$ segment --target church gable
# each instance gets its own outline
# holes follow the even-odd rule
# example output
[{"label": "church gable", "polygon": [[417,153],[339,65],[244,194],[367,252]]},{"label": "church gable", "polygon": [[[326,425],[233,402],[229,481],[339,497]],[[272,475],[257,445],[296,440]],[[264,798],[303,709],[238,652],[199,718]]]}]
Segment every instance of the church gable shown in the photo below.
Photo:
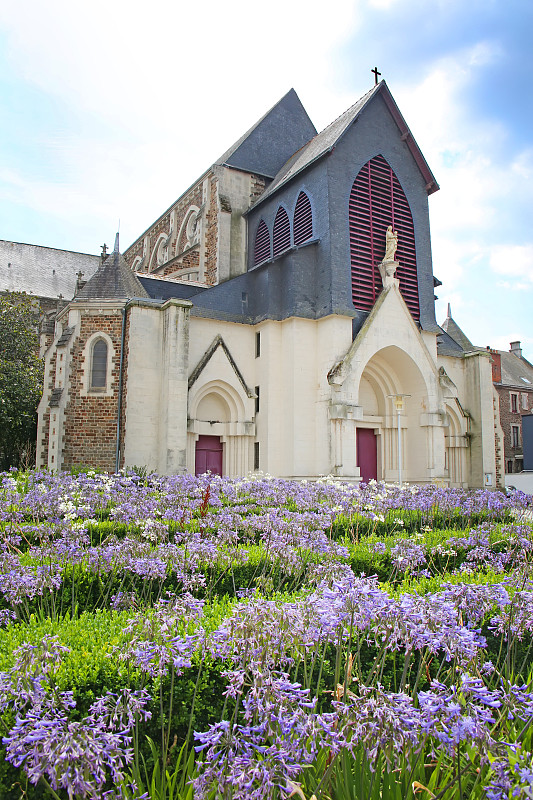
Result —
[{"label": "church gable", "polygon": [[340,387],[349,379],[357,384],[368,362],[380,351],[393,347],[404,353],[417,364],[424,376],[426,383],[436,387],[438,380],[437,368],[401,295],[397,285],[392,284],[383,291],[343,359],[333,366],[327,375],[330,385]]}]

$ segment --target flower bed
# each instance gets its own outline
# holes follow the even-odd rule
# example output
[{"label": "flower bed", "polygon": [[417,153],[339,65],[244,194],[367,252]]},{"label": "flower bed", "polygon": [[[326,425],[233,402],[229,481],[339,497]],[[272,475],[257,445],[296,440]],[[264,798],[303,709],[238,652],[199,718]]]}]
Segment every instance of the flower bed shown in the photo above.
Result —
[{"label": "flower bed", "polygon": [[314,483],[257,478],[235,481],[215,477],[32,473],[1,475],[0,666],[4,754],[0,766],[0,796],[117,798],[311,798],[484,798],[533,797],[531,649],[533,620],[532,503],[526,495],[370,484],[360,489],[326,480]]}]

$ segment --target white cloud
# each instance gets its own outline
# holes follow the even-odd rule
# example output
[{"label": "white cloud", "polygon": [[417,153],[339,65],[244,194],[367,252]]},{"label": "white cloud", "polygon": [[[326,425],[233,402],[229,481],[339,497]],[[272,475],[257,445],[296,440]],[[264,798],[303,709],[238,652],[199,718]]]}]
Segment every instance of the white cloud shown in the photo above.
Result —
[{"label": "white cloud", "polygon": [[[519,277],[527,280],[533,283],[533,241],[524,245],[498,245],[491,248],[490,257],[490,265],[492,270],[499,274]],[[513,289],[513,283],[509,284]],[[523,287],[528,285],[524,282]],[[530,284],[528,288],[532,288]]]}]

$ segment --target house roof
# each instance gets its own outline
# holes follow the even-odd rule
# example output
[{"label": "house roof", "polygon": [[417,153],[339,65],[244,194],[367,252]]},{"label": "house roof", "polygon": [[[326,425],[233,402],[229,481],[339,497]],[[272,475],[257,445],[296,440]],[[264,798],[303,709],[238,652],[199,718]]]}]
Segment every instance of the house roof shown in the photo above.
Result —
[{"label": "house roof", "polygon": [[85,280],[89,279],[97,270],[100,264],[99,256],[22,243],[0,240],[0,291],[24,291],[37,297],[56,299],[60,296],[67,301],[74,296],[78,280],[78,273],[82,273]]},{"label": "house roof", "polygon": [[116,299],[149,298],[148,293],[142,285],[123,257],[118,251],[118,245],[114,251],[108,256],[97,271],[76,295],[75,299]]},{"label": "house roof", "polygon": [[497,350],[501,357],[501,385],[506,386],[519,387],[525,390],[529,389],[533,391],[533,366],[525,359],[512,352]]},{"label": "house roof", "polygon": [[426,181],[426,187],[429,194],[440,189],[428,165],[408,127],[385,82],[381,81],[354,104],[297,152],[294,153],[277,174],[272,182],[254,204],[254,208],[310,165],[330,152],[367,106],[377,95],[381,95],[389,110]]}]

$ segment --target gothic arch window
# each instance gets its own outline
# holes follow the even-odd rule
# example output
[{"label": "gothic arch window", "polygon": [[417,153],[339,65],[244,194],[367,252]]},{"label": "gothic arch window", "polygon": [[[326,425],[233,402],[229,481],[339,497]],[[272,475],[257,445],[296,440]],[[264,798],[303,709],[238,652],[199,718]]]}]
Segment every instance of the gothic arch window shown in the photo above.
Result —
[{"label": "gothic arch window", "polygon": [[294,211],[293,226],[294,245],[299,246],[313,237],[313,230],[312,209],[310,200],[306,192],[302,191],[299,194]]},{"label": "gothic arch window", "polygon": [[254,251],[254,265],[260,264],[271,257],[270,233],[264,220],[261,220],[258,226],[255,238]]},{"label": "gothic arch window", "polygon": [[90,390],[105,390],[107,386],[108,345],[104,338],[97,338],[93,344],[91,354],[90,379]]},{"label": "gothic arch window", "polygon": [[349,198],[349,224],[352,286],[352,300],[356,308],[365,311],[370,311],[383,288],[378,266],[385,253],[385,232],[390,224],[398,234],[398,246],[395,258],[400,263],[395,275],[400,280],[400,291],[414,319],[420,319],[414,226],[411,212],[407,198],[395,173],[382,155],[378,155],[364,165],[354,181]]},{"label": "gothic arch window", "polygon": [[275,257],[279,255],[290,248],[291,242],[290,221],[287,213],[284,207],[279,205],[274,222],[273,231],[273,256]]}]

